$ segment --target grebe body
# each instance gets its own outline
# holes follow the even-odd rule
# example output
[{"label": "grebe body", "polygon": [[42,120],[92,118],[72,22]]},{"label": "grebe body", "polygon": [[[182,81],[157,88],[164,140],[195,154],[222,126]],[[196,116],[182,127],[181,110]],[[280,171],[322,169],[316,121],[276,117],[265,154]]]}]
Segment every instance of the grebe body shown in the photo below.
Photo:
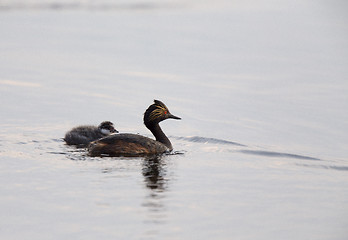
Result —
[{"label": "grebe body", "polygon": [[172,150],[163,144],[157,141],[141,135],[125,133],[105,137],[93,142],[89,146],[89,152],[91,156],[141,156],[162,153]]},{"label": "grebe body", "polygon": [[82,147],[88,146],[89,143],[96,140],[111,134],[113,133],[117,133],[118,132],[114,127],[112,122],[108,121],[103,121],[98,127],[89,125],[79,126],[74,128],[65,134],[64,141],[69,145],[76,145]]},{"label": "grebe body", "polygon": [[98,140],[91,142],[88,149],[91,156],[139,156],[159,154],[172,151],[173,149],[170,141],[159,126],[159,122],[169,118],[176,119],[182,119],[171,114],[166,106],[160,101],[154,99],[154,103],[144,112],[144,123],[148,129],[152,132],[156,139],[156,140],[140,135],[127,133],[107,136]]}]

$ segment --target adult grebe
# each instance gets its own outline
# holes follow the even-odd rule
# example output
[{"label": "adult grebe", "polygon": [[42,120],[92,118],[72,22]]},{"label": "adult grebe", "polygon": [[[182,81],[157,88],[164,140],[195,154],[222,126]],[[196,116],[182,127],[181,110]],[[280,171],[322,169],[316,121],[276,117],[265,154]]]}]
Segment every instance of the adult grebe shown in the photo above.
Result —
[{"label": "adult grebe", "polygon": [[76,127],[66,133],[64,140],[68,145],[77,145],[81,147],[86,147],[91,142],[111,134],[114,133],[118,133],[118,132],[114,127],[112,122],[108,121],[103,121],[98,127],[89,125]]},{"label": "adult grebe", "polygon": [[120,134],[107,136],[91,143],[90,144],[88,149],[91,156],[141,156],[154,154],[158,154],[171,151],[173,149],[170,141],[159,126],[159,122],[169,118],[176,119],[182,119],[171,114],[165,104],[158,100],[154,100],[154,104],[150,105],[144,114],[144,123],[148,129],[152,132],[156,139],[157,140],[150,139],[150,138],[135,134]]}]

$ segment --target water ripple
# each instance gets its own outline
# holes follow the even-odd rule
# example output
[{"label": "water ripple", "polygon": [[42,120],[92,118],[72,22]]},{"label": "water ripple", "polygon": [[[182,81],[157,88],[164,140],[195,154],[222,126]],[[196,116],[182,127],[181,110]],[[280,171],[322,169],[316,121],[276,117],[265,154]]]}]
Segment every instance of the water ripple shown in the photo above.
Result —
[{"label": "water ripple", "polygon": [[192,142],[203,143],[221,144],[225,144],[237,146],[241,146],[245,147],[247,146],[236,142],[225,140],[213,138],[202,137],[196,136],[192,136],[194,137],[172,137],[179,140],[183,140]]},{"label": "water ripple", "polygon": [[305,167],[316,168],[326,169],[342,171],[348,171],[348,166],[344,166],[328,165],[317,165],[301,164],[296,164],[296,165]]},{"label": "water ripple", "polygon": [[314,160],[321,161],[321,159],[313,157],[306,156],[294,154],[288,153],[276,152],[270,151],[252,150],[240,150],[239,152],[245,153],[246,154],[250,154],[263,156],[272,157],[279,157],[292,158],[308,160]]},{"label": "water ripple", "polygon": [[104,1],[106,0],[95,3],[85,3],[76,1],[66,2],[56,1],[44,2],[46,1],[27,3],[29,2],[21,1],[13,3],[9,2],[0,4],[0,11],[17,10],[49,10],[53,11],[70,10],[88,10],[101,11],[124,10],[149,10],[164,9],[181,8],[187,6],[183,4],[173,3],[137,2],[129,3],[116,3],[112,1]]}]

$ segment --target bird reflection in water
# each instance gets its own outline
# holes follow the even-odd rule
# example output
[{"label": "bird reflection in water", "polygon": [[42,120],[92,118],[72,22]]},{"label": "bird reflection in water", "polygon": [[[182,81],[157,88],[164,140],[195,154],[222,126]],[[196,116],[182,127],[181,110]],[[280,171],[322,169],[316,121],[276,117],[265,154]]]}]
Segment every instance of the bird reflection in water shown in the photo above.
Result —
[{"label": "bird reflection in water", "polygon": [[146,222],[151,223],[160,224],[164,223],[166,218],[165,195],[165,191],[167,188],[168,179],[166,177],[166,165],[164,159],[162,159],[162,156],[150,156],[152,157],[147,157],[143,160],[143,164],[142,173],[144,177],[144,181],[146,186],[150,191],[148,195],[146,196],[144,201],[143,206],[147,208],[149,212],[148,218],[147,218]]},{"label": "bird reflection in water", "polygon": [[162,158],[162,156],[158,156],[154,156],[148,157],[144,159],[142,171],[146,185],[149,189],[155,190],[157,191],[161,191],[165,190],[166,186],[165,172],[164,165]]}]

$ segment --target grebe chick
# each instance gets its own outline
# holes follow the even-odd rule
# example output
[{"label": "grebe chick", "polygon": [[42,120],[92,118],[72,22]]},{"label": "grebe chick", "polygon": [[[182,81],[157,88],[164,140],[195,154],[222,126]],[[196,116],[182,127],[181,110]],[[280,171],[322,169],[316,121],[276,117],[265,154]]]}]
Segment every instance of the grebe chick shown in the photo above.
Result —
[{"label": "grebe chick", "polygon": [[69,145],[77,145],[81,147],[86,147],[91,142],[111,134],[114,133],[118,133],[118,132],[114,127],[112,122],[108,121],[103,121],[98,127],[94,126],[87,125],[81,126],[76,127],[66,133],[64,140]]},{"label": "grebe chick", "polygon": [[170,141],[161,129],[158,123],[168,118],[177,119],[182,119],[171,114],[165,104],[158,100],[154,100],[154,104],[150,105],[146,111],[145,111],[143,120],[146,127],[152,132],[156,139],[154,140],[140,135],[127,133],[107,136],[96,141],[90,143],[88,150],[91,156],[140,156],[164,153],[167,152],[172,151],[173,147]]}]

